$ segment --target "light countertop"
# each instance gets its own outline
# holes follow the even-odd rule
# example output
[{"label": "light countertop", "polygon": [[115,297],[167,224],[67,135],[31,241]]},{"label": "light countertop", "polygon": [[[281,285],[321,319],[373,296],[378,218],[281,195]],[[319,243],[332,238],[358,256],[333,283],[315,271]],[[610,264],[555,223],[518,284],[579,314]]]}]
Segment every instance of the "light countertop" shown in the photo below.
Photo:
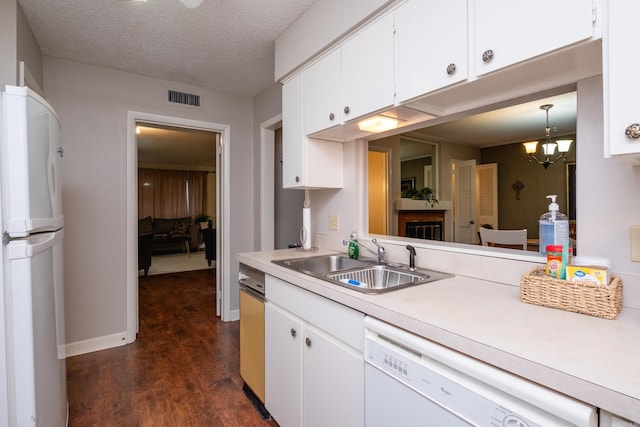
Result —
[{"label": "light countertop", "polygon": [[345,288],[274,264],[272,260],[335,253],[325,250],[309,253],[299,252],[291,249],[237,254],[237,260],[288,282],[436,342],[587,403],[636,422],[640,422],[640,310],[623,308],[614,321],[524,303],[520,300],[519,287],[461,276],[383,294],[369,295]]}]

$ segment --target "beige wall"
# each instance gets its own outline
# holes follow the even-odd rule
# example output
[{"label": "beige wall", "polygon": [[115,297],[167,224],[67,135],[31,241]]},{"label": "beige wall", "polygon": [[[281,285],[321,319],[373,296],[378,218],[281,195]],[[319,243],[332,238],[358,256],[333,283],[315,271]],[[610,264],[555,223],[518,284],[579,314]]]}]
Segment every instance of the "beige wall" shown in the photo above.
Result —
[{"label": "beige wall", "polygon": [[17,82],[17,0],[4,0],[0,2],[0,87],[7,85],[15,85]]},{"label": "beige wall", "polygon": [[40,92],[39,88],[43,88],[42,54],[20,5],[16,0],[2,0],[0,4],[0,87],[7,85],[17,85],[19,77],[18,66],[19,61],[23,61],[33,76],[37,87],[31,86]]},{"label": "beige wall", "polygon": [[28,85],[33,89],[37,91],[42,95],[46,97],[43,85],[43,64],[42,53],[28,22],[20,5],[18,5],[17,12],[17,32],[18,36],[17,43],[17,55],[18,61],[24,61],[26,67],[28,71],[34,79],[33,84]]},{"label": "beige wall", "polygon": [[[49,57],[44,58],[45,83],[49,100],[56,110],[62,122],[62,144],[65,150],[62,166],[63,205],[65,216],[65,271],[67,342],[71,344],[124,336],[127,304],[126,297],[127,155],[127,110],[230,125],[230,208],[232,212],[229,232],[232,257],[237,252],[253,250],[254,215],[253,200],[250,196],[254,181],[253,169],[245,166],[252,158],[252,109],[251,100],[219,92]],[[194,91],[202,96],[202,110],[170,105],[164,100],[168,88],[177,90]],[[237,280],[230,280],[232,311],[238,307]],[[232,262],[229,277],[237,277],[237,263]]]}]

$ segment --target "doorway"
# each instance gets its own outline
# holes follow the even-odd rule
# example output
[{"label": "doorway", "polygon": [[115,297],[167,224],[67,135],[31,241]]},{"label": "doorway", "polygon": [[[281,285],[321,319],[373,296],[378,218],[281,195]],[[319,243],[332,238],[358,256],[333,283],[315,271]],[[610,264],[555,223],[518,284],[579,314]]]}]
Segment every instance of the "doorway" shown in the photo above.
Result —
[{"label": "doorway", "polygon": [[[146,268],[138,274],[151,275],[205,269],[215,264],[215,259],[204,259],[206,236],[215,237],[215,232],[205,231],[216,219],[216,146],[219,133],[200,129],[178,127],[138,121],[136,125],[136,138],[138,165],[138,234],[146,234],[151,243],[138,248],[138,257]],[[215,252],[215,242],[208,242],[206,246],[207,252],[212,256]]]},{"label": "doorway", "polygon": [[301,213],[304,202],[305,192],[297,189],[287,189],[283,188],[282,175],[283,177],[282,148],[282,128],[275,130],[274,188],[274,245],[273,249],[284,249],[301,243],[300,235],[300,231],[302,227],[302,217]]},{"label": "doorway", "polygon": [[369,223],[369,233],[385,235],[389,234],[389,220],[388,215],[389,209],[388,205],[389,191],[388,187],[389,177],[389,151],[372,147],[368,152],[368,201]]},{"label": "doorway", "polygon": [[127,269],[126,273],[127,289],[126,343],[135,342],[138,329],[138,308],[137,239],[138,201],[137,152],[136,135],[135,131],[137,122],[153,123],[182,128],[200,129],[218,133],[216,148],[216,207],[215,222],[218,232],[216,272],[216,313],[224,321],[231,320],[230,299],[230,244],[226,235],[230,227],[229,198],[229,165],[230,159],[228,147],[229,141],[230,126],[214,123],[133,111],[129,111],[127,117],[127,231]]}]

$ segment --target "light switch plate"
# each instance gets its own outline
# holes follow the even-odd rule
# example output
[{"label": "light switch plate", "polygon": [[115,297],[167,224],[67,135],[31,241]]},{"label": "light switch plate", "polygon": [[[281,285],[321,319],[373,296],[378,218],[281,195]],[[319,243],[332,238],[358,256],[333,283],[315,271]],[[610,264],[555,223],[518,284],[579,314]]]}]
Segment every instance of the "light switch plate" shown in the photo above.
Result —
[{"label": "light switch plate", "polygon": [[339,222],[338,215],[336,214],[330,214],[328,218],[328,229],[331,230],[338,230],[339,228]]},{"label": "light switch plate", "polygon": [[631,249],[631,261],[636,262],[640,262],[640,226],[632,226],[630,235]]}]

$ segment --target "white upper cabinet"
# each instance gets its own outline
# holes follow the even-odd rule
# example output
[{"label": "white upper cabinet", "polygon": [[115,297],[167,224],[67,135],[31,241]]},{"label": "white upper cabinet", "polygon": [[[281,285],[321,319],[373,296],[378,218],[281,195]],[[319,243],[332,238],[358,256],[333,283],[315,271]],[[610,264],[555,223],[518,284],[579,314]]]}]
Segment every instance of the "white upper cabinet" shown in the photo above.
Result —
[{"label": "white upper cabinet", "polygon": [[467,0],[449,0],[445,2],[439,2],[419,0],[410,0],[395,11],[396,33],[396,102],[402,103],[416,97],[467,79],[468,72],[467,29]]},{"label": "white upper cabinet", "polygon": [[282,89],[283,109],[282,113],[283,117],[283,151],[282,155],[283,167],[283,188],[293,188],[303,184],[302,180],[304,176],[304,163],[302,160],[306,155],[304,148],[304,141],[302,125],[303,116],[302,101],[302,87],[303,81],[301,74],[292,78],[284,84]]},{"label": "white upper cabinet", "polygon": [[640,12],[640,3],[636,0],[614,0],[608,2],[608,10],[603,39],[603,51],[604,61],[603,74],[604,96],[604,122],[605,156],[628,155],[636,155],[640,153],[640,101],[635,94],[640,66],[640,56],[636,53],[632,41],[640,39],[640,32],[629,18],[637,16]]},{"label": "white upper cabinet", "polygon": [[388,14],[366,27],[344,43],[341,48],[341,94],[343,123],[394,105],[394,29],[393,14]]},{"label": "white upper cabinet", "polygon": [[283,130],[282,142],[283,146],[282,160],[283,164],[283,188],[343,188],[343,144],[338,142],[319,140],[307,137],[303,129],[303,118],[305,114],[303,103],[303,92],[304,74],[298,74],[283,84],[282,93],[283,112],[282,110]]},{"label": "white upper cabinet", "polygon": [[304,131],[307,135],[342,124],[340,89],[340,52],[338,48],[304,70],[304,87],[303,91],[304,119]]},{"label": "white upper cabinet", "polygon": [[364,116],[394,106],[394,30],[393,15],[390,14],[368,25],[348,39],[341,45],[303,70],[304,82],[303,96],[304,112],[304,134],[333,141],[343,141],[363,135],[353,123],[349,126],[340,126]]},{"label": "white upper cabinet", "polygon": [[476,75],[481,75],[590,38],[593,33],[593,11],[592,0],[547,0],[525,1],[503,0],[474,0],[474,13],[472,17],[475,28],[475,48],[473,52]]}]

